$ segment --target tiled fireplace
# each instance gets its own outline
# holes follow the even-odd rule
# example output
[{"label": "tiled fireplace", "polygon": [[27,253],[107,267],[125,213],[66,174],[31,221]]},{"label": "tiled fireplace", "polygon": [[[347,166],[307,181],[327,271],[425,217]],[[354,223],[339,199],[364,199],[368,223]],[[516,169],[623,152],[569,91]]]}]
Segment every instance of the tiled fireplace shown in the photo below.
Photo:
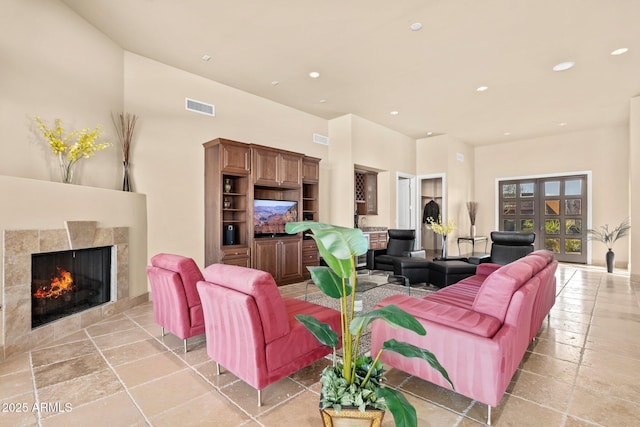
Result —
[{"label": "tiled fireplace", "polygon": [[[99,228],[91,221],[67,222],[67,229],[45,230],[5,230],[3,237],[4,249],[3,253],[4,281],[2,305],[3,325],[3,339],[4,345],[0,354],[0,361],[14,354],[26,351],[78,331],[109,316],[120,312],[142,301],[129,299],[129,231],[128,227]],[[74,250],[81,250],[87,248],[108,248],[110,256],[108,301],[97,304],[91,308],[83,308],[79,311],[32,328],[32,267],[34,254],[55,253]],[[59,290],[59,284],[44,287],[44,291]],[[73,281],[63,276],[60,280]],[[146,294],[138,298],[147,299]]]}]

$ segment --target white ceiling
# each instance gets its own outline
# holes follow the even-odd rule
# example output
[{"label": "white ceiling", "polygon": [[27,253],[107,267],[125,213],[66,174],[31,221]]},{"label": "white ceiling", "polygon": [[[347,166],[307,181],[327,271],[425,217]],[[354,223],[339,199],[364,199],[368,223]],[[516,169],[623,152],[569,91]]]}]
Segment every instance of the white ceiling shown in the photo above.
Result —
[{"label": "white ceiling", "polygon": [[[486,144],[596,127],[628,123],[629,99],[640,94],[640,0],[208,0],[62,0],[66,4],[126,50],[327,119],[351,113],[418,139],[430,133],[448,134],[473,145]],[[574,68],[563,72],[551,71],[554,64],[569,60],[577,62]],[[622,47],[630,48],[626,55],[612,56],[609,52]],[[416,21],[424,24],[420,31],[411,31],[409,26]],[[317,70],[322,76],[312,80],[307,74]],[[481,84],[489,87],[484,93],[475,91]],[[200,58],[207,53],[212,58],[207,63]]]}]

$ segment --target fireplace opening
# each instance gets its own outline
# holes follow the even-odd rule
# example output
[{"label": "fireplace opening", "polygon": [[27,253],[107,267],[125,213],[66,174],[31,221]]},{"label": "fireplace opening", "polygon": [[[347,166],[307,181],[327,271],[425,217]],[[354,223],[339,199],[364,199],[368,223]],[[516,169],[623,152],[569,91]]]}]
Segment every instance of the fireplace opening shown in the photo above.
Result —
[{"label": "fireplace opening", "polygon": [[32,329],[45,324],[70,315],[111,301],[111,246],[45,253],[32,254],[31,294],[32,310],[31,320],[32,324]]}]

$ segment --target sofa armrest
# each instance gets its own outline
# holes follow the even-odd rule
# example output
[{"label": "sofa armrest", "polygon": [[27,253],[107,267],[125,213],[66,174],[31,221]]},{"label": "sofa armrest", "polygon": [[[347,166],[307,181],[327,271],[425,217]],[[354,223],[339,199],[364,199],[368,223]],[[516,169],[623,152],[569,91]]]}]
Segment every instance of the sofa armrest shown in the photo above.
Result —
[{"label": "sofa armrest", "polygon": [[419,298],[398,294],[385,299],[378,304],[376,308],[392,304],[397,306],[415,317],[418,321],[422,320],[467,332],[476,335],[489,338],[494,336],[503,324],[499,319],[489,315],[436,301],[429,300],[428,298]]}]

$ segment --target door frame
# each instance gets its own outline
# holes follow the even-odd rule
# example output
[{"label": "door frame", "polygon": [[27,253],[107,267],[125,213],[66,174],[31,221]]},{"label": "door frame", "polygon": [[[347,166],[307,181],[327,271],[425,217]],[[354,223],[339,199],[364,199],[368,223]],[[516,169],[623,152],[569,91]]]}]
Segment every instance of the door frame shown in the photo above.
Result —
[{"label": "door frame", "polygon": [[420,209],[416,209],[416,224],[420,224],[419,229],[416,229],[416,235],[415,248],[422,248],[422,218],[423,214],[421,200],[422,202],[422,181],[429,179],[441,179],[441,191],[442,197],[440,209],[440,214],[443,219],[447,219],[447,193],[446,173],[438,173],[434,174],[417,175],[416,179],[416,197],[415,206],[420,206]]},{"label": "door frame", "polygon": [[410,180],[410,190],[409,199],[410,203],[409,210],[409,216],[410,222],[409,229],[413,229],[416,230],[417,223],[416,220],[417,217],[415,213],[417,209],[416,208],[416,200],[417,202],[416,193],[416,177],[415,175],[402,172],[396,172],[396,217],[395,222],[396,228],[399,228],[399,222],[401,206],[400,205],[399,194],[400,180]]},{"label": "door frame", "polygon": [[[499,230],[499,213],[500,205],[499,200],[500,192],[499,181],[515,180],[538,179],[543,178],[564,177],[578,175],[586,175],[587,187],[586,191],[588,203],[587,204],[587,224],[586,229],[592,229],[592,170],[587,170],[585,171],[579,171],[552,173],[529,175],[502,177],[495,178],[494,187],[494,230]],[[587,239],[587,265],[592,264],[592,244],[591,239]]]}]

